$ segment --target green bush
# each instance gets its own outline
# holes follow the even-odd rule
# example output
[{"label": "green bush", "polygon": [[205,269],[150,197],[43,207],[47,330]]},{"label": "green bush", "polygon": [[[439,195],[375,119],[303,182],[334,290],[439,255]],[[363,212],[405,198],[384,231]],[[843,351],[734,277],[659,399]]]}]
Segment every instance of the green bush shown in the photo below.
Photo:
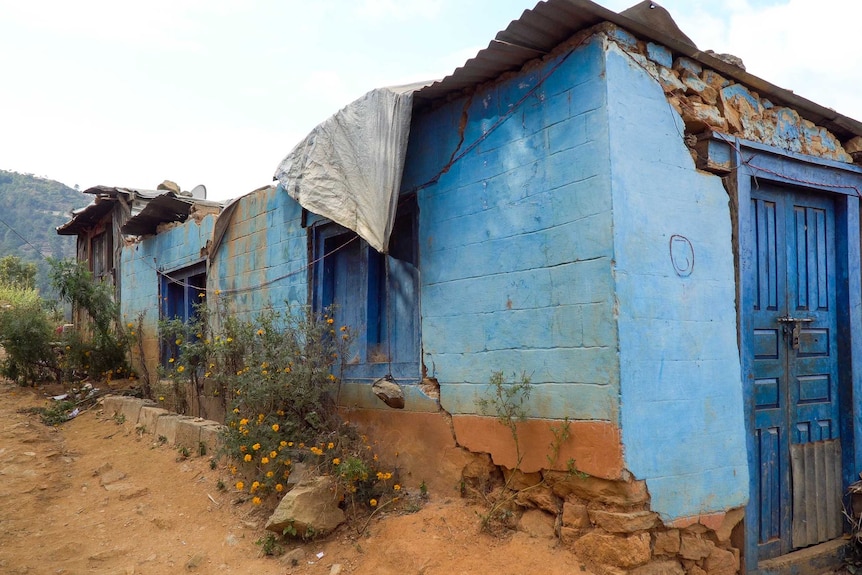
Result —
[{"label": "green bush", "polygon": [[0,373],[6,377],[24,384],[34,384],[51,376],[56,368],[56,355],[51,343],[56,337],[52,320],[35,289],[0,284],[0,342],[7,355],[0,365]]}]

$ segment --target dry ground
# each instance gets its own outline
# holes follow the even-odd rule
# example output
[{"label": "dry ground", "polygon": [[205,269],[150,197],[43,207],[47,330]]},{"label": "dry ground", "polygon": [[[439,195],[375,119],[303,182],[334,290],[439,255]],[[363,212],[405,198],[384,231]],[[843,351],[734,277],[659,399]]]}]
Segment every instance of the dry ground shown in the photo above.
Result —
[{"label": "dry ground", "polygon": [[539,573],[553,575],[588,573],[572,553],[558,547],[556,539],[519,532],[500,539],[480,532],[480,509],[451,494],[431,493],[429,500],[417,513],[375,517],[361,536],[349,525],[325,539],[305,544],[286,542],[287,552],[301,547],[296,564],[284,558],[264,557],[255,542],[265,536],[263,510],[248,503],[235,504],[236,494],[216,489],[219,479],[231,483],[223,467],[210,469],[208,457],[182,459],[173,447],[154,445],[151,435],[139,436],[130,424],[121,425],[95,408],[56,428],[45,427],[37,415],[22,412],[25,408],[48,405],[42,393],[0,381],[0,574],[117,574],[162,575],[187,572],[246,574],[328,574],[338,572],[353,574],[506,574]]}]

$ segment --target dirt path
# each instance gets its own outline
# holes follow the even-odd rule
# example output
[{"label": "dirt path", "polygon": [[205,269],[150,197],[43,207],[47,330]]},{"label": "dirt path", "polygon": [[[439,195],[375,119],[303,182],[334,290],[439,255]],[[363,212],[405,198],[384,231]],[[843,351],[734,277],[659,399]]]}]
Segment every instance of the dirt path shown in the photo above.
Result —
[{"label": "dirt path", "polygon": [[185,572],[245,574],[407,574],[513,574],[536,572],[552,575],[585,572],[574,554],[559,548],[555,539],[519,533],[502,540],[480,533],[478,515],[481,510],[447,494],[431,494],[431,499],[418,513],[376,518],[360,537],[352,527],[344,527],[325,540],[306,544],[284,543],[294,559],[263,557],[257,541],[263,536],[264,511],[247,503],[235,504],[235,494],[217,489],[218,480],[231,483],[223,467],[210,469],[208,457],[184,459],[172,448],[153,444],[151,435],[138,435],[131,425],[122,425],[93,409],[54,429],[42,425],[38,416],[19,412],[24,408],[48,405],[39,393],[0,381],[0,574],[115,574],[164,575]]}]

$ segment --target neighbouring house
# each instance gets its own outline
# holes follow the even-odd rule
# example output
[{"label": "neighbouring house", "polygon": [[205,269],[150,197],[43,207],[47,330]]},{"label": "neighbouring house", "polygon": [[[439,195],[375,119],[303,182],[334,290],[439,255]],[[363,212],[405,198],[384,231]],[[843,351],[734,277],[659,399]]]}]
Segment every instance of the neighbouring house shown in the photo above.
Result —
[{"label": "neighbouring house", "polygon": [[[340,399],[345,416],[396,449],[410,480],[445,489],[489,471],[473,453],[510,470],[518,465],[509,432],[480,408],[493,372],[530,375],[529,419],[520,426],[522,486],[547,481],[521,501],[554,515],[560,537],[602,573],[770,573],[799,568],[790,552],[811,546],[815,563],[837,555],[843,530],[842,493],[862,469],[862,443],[858,396],[862,389],[859,189],[862,124],[747,73],[736,58],[700,51],[655,2],[643,2],[619,15],[586,0],[550,0],[526,11],[482,51],[449,77],[427,85],[377,90],[351,104],[312,132],[277,168],[278,183],[229,202],[220,215],[190,220],[123,246],[120,289],[124,315],[186,308],[198,292],[218,293],[232,313],[243,316],[286,304],[337,305],[338,323],[354,326],[359,335]],[[387,375],[404,389],[404,409],[390,409],[374,395],[371,383]],[[563,424],[570,434],[551,465],[549,446]],[[146,362],[157,362],[155,343],[146,351]]]}]

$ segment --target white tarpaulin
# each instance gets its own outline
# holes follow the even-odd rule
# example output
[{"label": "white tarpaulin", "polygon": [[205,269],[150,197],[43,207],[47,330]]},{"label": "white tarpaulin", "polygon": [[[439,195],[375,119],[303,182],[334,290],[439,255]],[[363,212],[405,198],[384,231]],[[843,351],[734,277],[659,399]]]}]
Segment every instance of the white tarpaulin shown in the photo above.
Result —
[{"label": "white tarpaulin", "polygon": [[285,190],[305,209],[353,230],[379,252],[386,253],[396,210],[411,121],[413,92],[423,87],[425,83],[376,89],[353,102],[319,125],[287,155],[278,167],[275,176]]}]

